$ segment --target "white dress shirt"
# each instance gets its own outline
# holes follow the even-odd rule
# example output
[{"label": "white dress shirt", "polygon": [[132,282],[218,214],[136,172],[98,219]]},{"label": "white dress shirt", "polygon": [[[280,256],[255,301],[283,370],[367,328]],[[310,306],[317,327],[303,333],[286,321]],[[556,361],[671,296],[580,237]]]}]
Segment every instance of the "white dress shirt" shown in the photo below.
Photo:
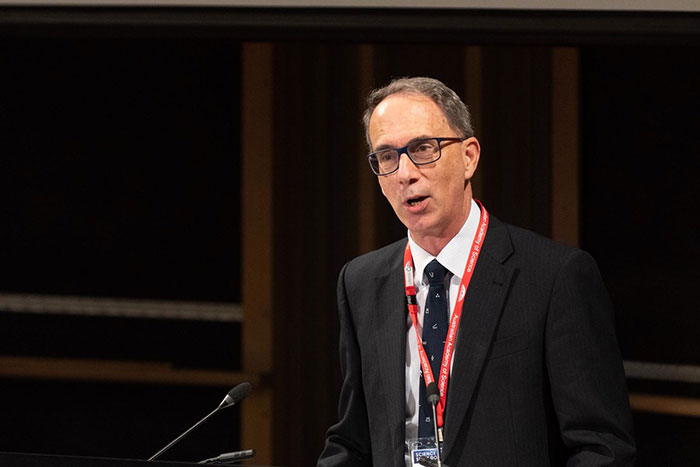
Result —
[{"label": "white dress shirt", "polygon": [[[429,287],[429,283],[424,274],[424,270],[428,263],[435,259],[447,269],[447,273],[445,277],[446,289],[448,293],[449,315],[448,320],[452,316],[459,288],[466,265],[469,252],[476,234],[481,214],[478,205],[472,199],[469,216],[461,229],[435,257],[428,253],[413,240],[409,231],[408,238],[413,258],[415,272],[414,277],[418,307],[418,333],[422,335],[423,314]],[[418,405],[420,377],[420,362],[418,354],[417,339],[412,320],[408,315],[407,320],[406,358],[405,369],[406,415],[405,424],[406,440],[416,439],[418,430]],[[406,456],[407,465],[411,464]]]}]

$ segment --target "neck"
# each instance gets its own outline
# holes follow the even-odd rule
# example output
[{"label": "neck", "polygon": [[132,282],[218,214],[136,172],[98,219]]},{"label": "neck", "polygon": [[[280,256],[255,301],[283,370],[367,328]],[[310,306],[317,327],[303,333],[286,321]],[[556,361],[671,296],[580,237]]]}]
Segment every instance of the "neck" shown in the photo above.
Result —
[{"label": "neck", "polygon": [[436,237],[429,237],[417,238],[412,235],[415,242],[422,248],[433,256],[437,257],[439,253],[449,242],[453,236],[448,238]]},{"label": "neck", "polygon": [[459,232],[468,218],[471,208],[471,202],[472,198],[468,197],[462,216],[461,216],[449,225],[448,228],[436,235],[424,234],[426,235],[417,235],[411,232],[410,234],[413,240],[422,248],[433,256],[437,256],[442,250]]}]

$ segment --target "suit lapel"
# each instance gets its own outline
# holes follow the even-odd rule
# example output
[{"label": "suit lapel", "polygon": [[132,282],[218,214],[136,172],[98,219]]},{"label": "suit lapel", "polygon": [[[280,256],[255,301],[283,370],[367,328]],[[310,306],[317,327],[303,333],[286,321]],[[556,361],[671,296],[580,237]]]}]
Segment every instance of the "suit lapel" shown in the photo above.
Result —
[{"label": "suit lapel", "polygon": [[460,427],[466,415],[497,328],[507,295],[514,271],[502,264],[513,251],[509,235],[505,225],[492,217],[482,251],[466,296],[457,341],[452,372],[448,389],[445,432],[444,456],[449,455]]},{"label": "suit lapel", "polygon": [[373,321],[376,325],[376,343],[381,382],[382,394],[385,401],[386,419],[386,424],[393,446],[397,447],[394,453],[394,465],[403,465],[404,461],[405,415],[405,369],[406,347],[406,320],[407,313],[403,275],[402,261],[403,257],[403,244],[396,254],[391,255],[388,259],[385,273],[375,278],[375,301],[376,307]]}]

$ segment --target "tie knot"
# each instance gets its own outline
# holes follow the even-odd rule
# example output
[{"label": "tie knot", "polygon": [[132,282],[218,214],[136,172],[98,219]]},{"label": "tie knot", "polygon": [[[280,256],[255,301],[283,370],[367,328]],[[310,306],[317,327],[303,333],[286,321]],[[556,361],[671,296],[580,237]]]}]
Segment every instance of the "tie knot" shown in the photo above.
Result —
[{"label": "tie knot", "polygon": [[446,273],[446,269],[434,258],[425,268],[425,273],[431,286],[439,285],[444,286],[444,278]]}]

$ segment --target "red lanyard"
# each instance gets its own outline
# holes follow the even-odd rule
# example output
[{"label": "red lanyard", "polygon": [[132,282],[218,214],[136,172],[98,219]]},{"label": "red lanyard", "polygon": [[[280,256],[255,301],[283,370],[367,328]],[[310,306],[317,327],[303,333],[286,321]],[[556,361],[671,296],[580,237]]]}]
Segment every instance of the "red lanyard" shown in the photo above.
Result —
[{"label": "red lanyard", "polygon": [[[479,201],[475,199],[481,210],[480,222],[473,242],[471,247],[460,286],[458,295],[450,321],[441,364],[438,384],[440,400],[437,406],[437,423],[439,427],[443,426],[448,380],[449,380],[451,363],[454,353],[454,346],[464,301],[481,249],[488,226],[489,218],[487,211]],[[416,294],[413,276],[414,266],[409,244],[407,243],[404,256],[405,286],[409,312],[417,337],[418,352],[426,386],[435,380],[428,357],[422,344],[422,339],[418,329],[418,307],[416,299]]]}]

